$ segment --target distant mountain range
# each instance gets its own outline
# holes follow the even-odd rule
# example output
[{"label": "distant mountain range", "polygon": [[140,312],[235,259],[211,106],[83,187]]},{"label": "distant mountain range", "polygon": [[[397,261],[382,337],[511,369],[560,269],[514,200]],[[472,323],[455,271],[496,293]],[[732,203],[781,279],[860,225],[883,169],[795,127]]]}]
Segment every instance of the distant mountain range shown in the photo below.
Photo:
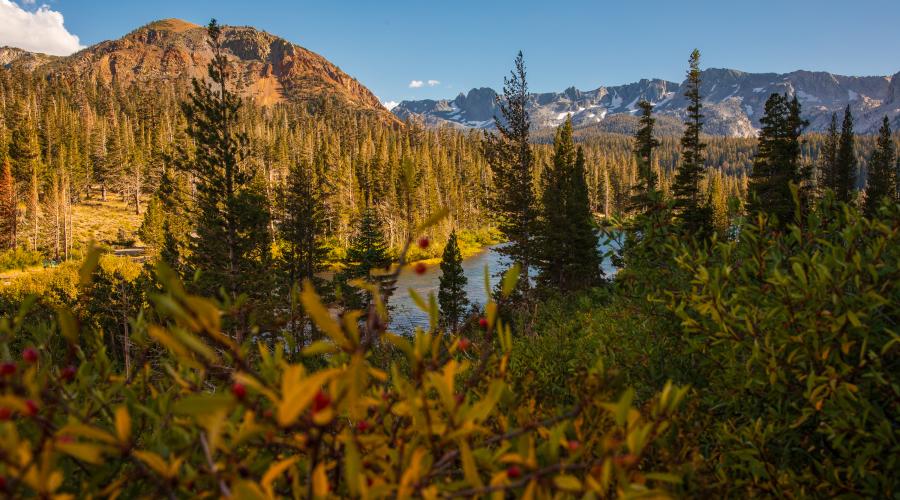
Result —
[{"label": "distant mountain range", "polygon": [[[207,43],[205,27],[177,19],[165,19],[148,24],[116,40],[102,42],[65,57],[37,54],[10,47],[0,47],[0,67],[35,71],[63,79],[95,79],[108,83],[116,83],[126,88],[132,84],[153,85],[168,82],[179,85],[187,85],[192,77],[205,78],[212,52]],[[264,105],[287,101],[331,100],[349,108],[374,113],[391,122],[398,121],[381,104],[377,97],[366,87],[320,55],[278,37],[251,27],[225,26],[222,34],[225,51],[238,78],[239,93]]]},{"label": "distant mountain range", "polygon": [[[494,116],[497,112],[496,92],[489,88],[474,89],[451,100],[403,101],[389,112],[369,89],[320,55],[271,34],[250,27],[226,26],[223,30],[224,46],[238,77],[239,93],[263,105],[287,102],[331,101],[350,109],[372,114],[390,122],[410,118],[431,126],[448,125],[458,127],[492,129]],[[796,71],[788,74],[750,73],[726,69],[703,70],[701,92],[704,97],[705,132],[715,135],[750,136],[756,134],[767,97],[774,92],[797,95],[803,106],[803,114],[810,122],[809,130],[820,131],[827,127],[832,112],[841,113],[848,103],[852,108],[858,133],[874,133],[886,114],[896,129],[900,129],[900,72],[892,76],[849,77],[822,72]],[[204,27],[176,19],[165,19],[145,25],[117,40],[104,41],[66,57],[37,54],[10,47],[0,47],[0,68],[18,68],[65,80],[96,80],[123,85],[187,84],[192,77],[206,78],[206,66],[212,57]],[[661,134],[678,133],[687,107],[681,84],[660,79],[644,80],[626,85],[604,86],[585,92],[572,87],[562,92],[533,94],[529,111],[536,128],[556,127],[570,115],[577,128],[629,133],[635,129],[638,100],[646,99],[654,103]]]},{"label": "distant mountain range", "polygon": [[[716,135],[735,136],[754,136],[758,130],[766,99],[773,93],[796,95],[802,104],[803,116],[810,121],[809,131],[821,131],[827,128],[832,112],[840,114],[849,103],[855,119],[855,132],[860,133],[875,133],[885,115],[891,119],[894,130],[900,129],[900,72],[891,76],[852,77],[822,72],[798,71],[786,74],[766,73],[749,73],[728,69],[707,69],[702,72],[701,94],[704,100],[705,132]],[[662,129],[668,131],[677,130],[686,112],[683,84],[657,79],[643,79],[638,82],[619,86],[602,86],[594,90],[584,91],[571,87],[560,93],[532,93],[529,110],[533,126],[539,128],[559,126],[569,115],[576,127],[589,127],[607,131],[629,133],[635,128],[638,101],[644,98],[654,104]],[[400,118],[420,120],[430,126],[448,125],[467,128],[494,128],[493,117],[499,113],[496,101],[497,94],[492,88],[477,88],[450,100],[429,100],[403,101],[391,111]]]}]

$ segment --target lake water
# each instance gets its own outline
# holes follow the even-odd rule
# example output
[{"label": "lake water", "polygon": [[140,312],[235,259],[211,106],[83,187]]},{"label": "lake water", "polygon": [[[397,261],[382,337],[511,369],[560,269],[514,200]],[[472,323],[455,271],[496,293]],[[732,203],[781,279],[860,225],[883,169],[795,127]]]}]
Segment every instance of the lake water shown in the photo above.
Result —
[{"label": "lake water", "polygon": [[[441,273],[439,264],[428,266],[426,272],[420,275],[415,273],[412,268],[404,268],[398,278],[397,287],[390,300],[391,309],[390,330],[397,332],[412,332],[417,325],[427,329],[429,321],[428,315],[416,306],[409,294],[409,288],[413,289],[427,301],[428,294],[433,293],[437,295]],[[473,304],[485,304],[488,298],[484,286],[485,265],[487,265],[492,290],[500,278],[497,274],[507,267],[507,260],[496,251],[498,244],[464,260],[462,266],[467,280],[466,291],[469,302]],[[615,269],[607,258],[602,264],[607,277],[615,274]],[[610,246],[600,245],[601,252],[606,252]]]}]

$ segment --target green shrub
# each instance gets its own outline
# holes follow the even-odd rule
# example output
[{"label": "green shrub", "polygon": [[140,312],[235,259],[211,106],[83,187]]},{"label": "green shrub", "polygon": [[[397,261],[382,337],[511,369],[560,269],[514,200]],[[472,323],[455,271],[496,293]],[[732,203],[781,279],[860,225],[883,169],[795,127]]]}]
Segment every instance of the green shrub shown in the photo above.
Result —
[{"label": "green shrub", "polygon": [[17,248],[0,252],[0,271],[6,271],[16,269],[23,270],[30,267],[42,265],[45,257],[39,252],[34,252],[17,246]]},{"label": "green shrub", "polygon": [[670,306],[682,322],[683,356],[692,358],[695,367],[685,379],[695,386],[702,411],[693,416],[702,444],[708,451],[706,460],[719,487],[746,493],[779,496],[837,496],[892,497],[900,493],[900,380],[900,344],[897,326],[900,319],[900,207],[895,205],[874,220],[866,219],[854,209],[826,201],[800,227],[794,226],[783,232],[769,227],[764,219],[744,226],[737,241],[719,242],[706,253],[683,248],[676,257],[679,267],[693,277],[688,287],[668,293]]}]

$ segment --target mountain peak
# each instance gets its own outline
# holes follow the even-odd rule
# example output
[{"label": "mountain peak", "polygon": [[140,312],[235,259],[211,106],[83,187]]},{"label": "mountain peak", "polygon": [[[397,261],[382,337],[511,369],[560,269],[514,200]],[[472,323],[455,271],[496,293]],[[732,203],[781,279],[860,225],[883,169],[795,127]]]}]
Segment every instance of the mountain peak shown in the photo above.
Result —
[{"label": "mountain peak", "polygon": [[[849,104],[857,120],[856,129],[863,133],[875,133],[885,115],[896,123],[900,123],[900,76],[850,77],[818,71],[796,71],[784,74],[770,73],[751,73],[728,68],[708,68],[703,70],[701,78],[705,121],[704,131],[714,135],[755,136],[758,131],[766,100],[772,93],[788,93],[797,95],[803,107],[803,116],[810,121],[809,131],[820,131],[826,129],[832,112],[840,112]],[[532,94],[528,107],[532,124],[537,129],[558,126],[569,116],[575,126],[629,133],[633,132],[640,100],[645,99],[654,105],[656,116],[678,125],[686,114],[687,104],[681,84],[664,80],[644,78],[637,82],[618,86],[601,86],[595,90],[583,91],[571,86],[563,91]],[[490,89],[474,89],[465,96],[461,95],[452,100],[405,101],[391,111],[398,116],[416,118],[429,125],[448,125],[469,128],[491,128],[495,125],[491,118],[498,113],[494,100],[485,97],[497,95]]]},{"label": "mountain peak", "polygon": [[[9,50],[0,53],[0,66],[31,64],[26,69],[42,71],[66,79],[94,78],[105,83],[115,83],[124,87],[168,84],[183,88],[194,78],[207,79],[207,65],[213,57],[203,26],[179,19],[171,18],[154,21],[135,30],[119,39],[101,42],[68,57],[51,60],[31,57]],[[223,25],[221,40],[224,53],[232,65],[237,93],[263,106],[284,102],[318,103],[329,101],[347,108],[374,114],[389,122],[397,122],[370,90],[322,56],[284,39],[252,27]]]},{"label": "mountain peak", "polygon": [[190,22],[175,18],[168,18],[151,22],[139,29],[151,29],[161,31],[169,31],[177,33],[183,32],[192,29],[201,27],[201,26]]}]

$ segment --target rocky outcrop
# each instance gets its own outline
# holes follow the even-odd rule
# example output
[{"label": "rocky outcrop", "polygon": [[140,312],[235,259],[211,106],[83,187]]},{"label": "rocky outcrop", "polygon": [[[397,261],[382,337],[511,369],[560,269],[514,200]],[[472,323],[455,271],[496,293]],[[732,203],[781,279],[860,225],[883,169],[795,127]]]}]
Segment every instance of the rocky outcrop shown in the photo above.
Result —
[{"label": "rocky outcrop", "polygon": [[[351,108],[373,112],[391,121],[397,120],[381,104],[375,95],[359,82],[320,55],[268,33],[251,27],[225,26],[223,30],[223,46],[237,76],[239,93],[263,105],[289,101],[299,102],[332,99]],[[102,42],[64,58],[45,57],[27,69],[45,71],[60,78],[87,79],[95,78],[106,83],[116,83],[125,87],[135,84],[144,85],[167,81],[179,83],[189,82],[191,78],[205,79],[212,51],[208,45],[205,27],[175,19],[167,19],[148,24],[119,39]],[[0,63],[8,59],[19,66],[26,56],[0,51]]]}]

